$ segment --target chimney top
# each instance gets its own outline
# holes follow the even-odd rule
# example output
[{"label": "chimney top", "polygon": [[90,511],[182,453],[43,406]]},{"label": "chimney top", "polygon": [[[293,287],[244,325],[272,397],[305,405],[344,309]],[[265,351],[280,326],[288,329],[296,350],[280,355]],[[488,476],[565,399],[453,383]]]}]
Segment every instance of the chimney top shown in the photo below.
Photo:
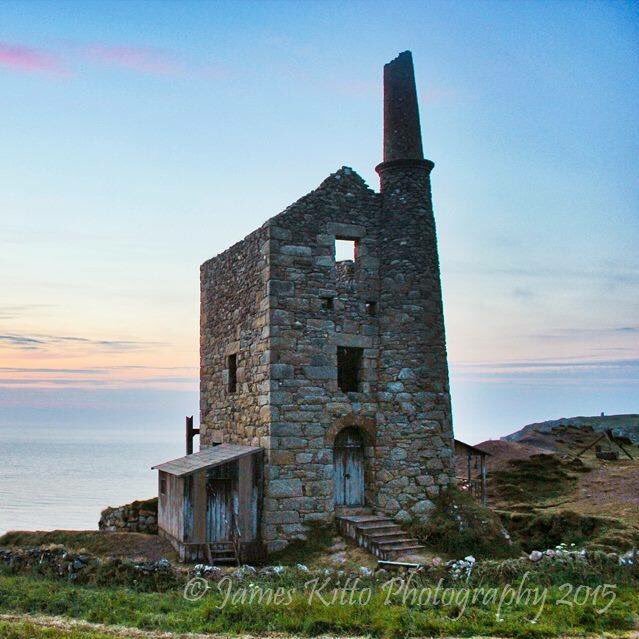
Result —
[{"label": "chimney top", "polygon": [[412,55],[410,51],[404,51],[393,60],[384,66],[384,152],[383,161],[388,162],[398,160],[423,160],[421,133]]}]

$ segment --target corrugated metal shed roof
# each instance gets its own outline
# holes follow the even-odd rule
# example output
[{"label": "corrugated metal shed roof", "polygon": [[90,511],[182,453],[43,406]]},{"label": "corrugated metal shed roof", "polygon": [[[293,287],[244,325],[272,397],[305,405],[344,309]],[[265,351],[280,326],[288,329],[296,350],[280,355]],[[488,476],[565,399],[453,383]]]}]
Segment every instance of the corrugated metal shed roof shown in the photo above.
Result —
[{"label": "corrugated metal shed roof", "polygon": [[154,466],[151,468],[177,476],[181,476],[189,474],[199,469],[216,466],[262,450],[260,447],[255,447],[231,444],[221,444],[216,446],[208,447],[195,453]]},{"label": "corrugated metal shed roof", "polygon": [[465,448],[471,450],[477,454],[485,456],[492,456],[492,454],[477,447],[466,443],[458,439],[454,439],[455,444]]}]

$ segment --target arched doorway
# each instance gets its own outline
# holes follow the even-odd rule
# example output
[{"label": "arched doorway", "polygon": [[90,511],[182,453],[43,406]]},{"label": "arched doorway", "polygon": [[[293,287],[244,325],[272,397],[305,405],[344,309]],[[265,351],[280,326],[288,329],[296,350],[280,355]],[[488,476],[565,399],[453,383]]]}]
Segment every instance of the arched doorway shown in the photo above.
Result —
[{"label": "arched doorway", "polygon": [[364,506],[364,443],[360,430],[351,426],[340,431],[335,439],[333,460],[334,468],[334,500],[336,506]]}]

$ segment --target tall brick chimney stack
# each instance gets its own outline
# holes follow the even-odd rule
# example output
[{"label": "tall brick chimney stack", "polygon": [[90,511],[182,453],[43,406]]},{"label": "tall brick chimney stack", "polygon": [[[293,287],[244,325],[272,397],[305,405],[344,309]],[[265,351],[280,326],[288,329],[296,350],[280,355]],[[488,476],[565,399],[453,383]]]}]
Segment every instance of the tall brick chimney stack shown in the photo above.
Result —
[{"label": "tall brick chimney stack", "polygon": [[410,51],[406,51],[384,66],[384,152],[383,156],[384,162],[408,159],[412,160],[423,159],[423,154],[419,113],[413,67],[412,55]]},{"label": "tall brick chimney stack", "polygon": [[[380,391],[379,405],[386,422],[379,427],[378,441],[389,447],[407,450],[406,459],[438,471],[437,480],[440,486],[453,481],[453,431],[440,274],[435,223],[432,204],[430,174],[434,164],[423,157],[418,107],[411,52],[404,52],[384,67],[384,161],[376,167],[380,180],[381,205],[379,278],[380,282],[378,383]],[[392,490],[381,487],[377,502],[381,509],[393,499]],[[433,496],[439,489],[428,485],[428,495]],[[410,407],[408,414],[403,410],[404,405]]]}]

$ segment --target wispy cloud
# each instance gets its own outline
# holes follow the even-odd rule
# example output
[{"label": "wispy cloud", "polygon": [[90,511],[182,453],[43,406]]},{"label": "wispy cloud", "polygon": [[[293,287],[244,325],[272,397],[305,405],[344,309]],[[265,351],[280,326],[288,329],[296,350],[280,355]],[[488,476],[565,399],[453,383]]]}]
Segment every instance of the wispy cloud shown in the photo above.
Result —
[{"label": "wispy cloud", "polygon": [[13,44],[5,42],[0,42],[0,66],[21,73],[38,73],[57,76],[68,76],[72,74],[62,59],[54,53],[40,49],[17,44]]},{"label": "wispy cloud", "polygon": [[26,304],[22,305],[10,305],[0,306],[0,320],[15,319],[27,316],[40,309],[49,307],[49,305],[43,304]]},{"label": "wispy cloud", "polygon": [[57,374],[103,374],[106,372],[106,368],[98,367],[100,368],[43,368],[21,367],[0,367],[0,374],[5,373],[17,373],[40,374],[56,373]]},{"label": "wispy cloud", "polygon": [[73,343],[95,347],[99,349],[114,351],[125,351],[138,350],[160,345],[160,342],[110,339],[92,339],[76,336],[72,336],[37,334],[22,334],[11,333],[7,334],[0,334],[0,344],[4,344],[10,347],[32,350],[37,349],[43,349],[53,345],[57,345]]},{"label": "wispy cloud", "polygon": [[22,348],[36,348],[40,345],[46,343],[42,340],[34,337],[23,336],[19,335],[0,335],[0,341],[11,346],[16,346]]},{"label": "wispy cloud", "polygon": [[[571,281],[603,282],[609,285],[633,285],[639,283],[639,269],[624,266],[617,264],[607,264],[586,269],[571,269],[562,265],[561,270],[549,266],[533,265],[529,267],[511,266],[498,267],[492,266],[482,266],[466,260],[454,260],[448,266],[448,273],[499,276],[503,276],[515,278],[520,282],[524,279],[536,280]],[[512,244],[512,240],[508,237],[508,244]]]},{"label": "wispy cloud", "polygon": [[512,297],[519,299],[532,299],[535,295],[531,289],[526,287],[515,287],[512,292]]},{"label": "wispy cloud", "polygon": [[128,46],[118,46],[99,44],[94,44],[86,47],[85,52],[89,58],[102,64],[122,68],[139,73],[155,75],[175,75],[184,71],[184,65],[178,61],[175,55],[167,51],[150,47]]},{"label": "wispy cloud", "polygon": [[[117,45],[102,43],[96,43],[87,45],[77,44],[66,44],[54,50],[42,47],[34,47],[19,43],[0,42],[0,66],[18,73],[36,73],[60,76],[74,76],[83,63],[117,68],[145,75],[168,76],[180,75],[189,71],[198,72],[197,68],[189,69],[176,53],[158,48],[134,45]],[[209,68],[203,70],[203,78],[211,74]]]},{"label": "wispy cloud", "polygon": [[116,366],[77,367],[79,368],[61,367],[40,367],[14,366],[0,367],[0,388],[38,388],[65,387],[89,390],[99,388],[154,388],[195,389],[198,383],[198,366],[176,366],[126,365]]},{"label": "wispy cloud", "polygon": [[639,358],[597,359],[585,358],[547,359],[524,359],[515,361],[458,363],[451,363],[451,377],[452,381],[497,384],[510,384],[552,389],[564,387],[599,390],[605,386],[614,386],[635,387],[639,386]]},{"label": "wispy cloud", "polygon": [[552,340],[556,339],[560,340],[571,339],[581,339],[585,337],[600,337],[620,335],[629,335],[639,333],[639,326],[615,326],[611,327],[591,328],[563,328],[537,334],[534,337],[542,339],[547,339]]},{"label": "wispy cloud", "polygon": [[511,370],[545,369],[550,370],[585,368],[593,369],[598,368],[639,368],[639,358],[621,358],[617,359],[564,359],[533,359],[514,361],[459,363],[455,365],[461,369]]},{"label": "wispy cloud", "polygon": [[80,374],[91,373],[100,373],[123,370],[165,371],[198,371],[198,366],[160,366],[138,365],[116,365],[112,366],[100,366],[89,368],[48,367],[47,368],[33,367],[0,367],[0,372],[10,372],[47,373],[51,372],[60,373],[76,373]]}]

